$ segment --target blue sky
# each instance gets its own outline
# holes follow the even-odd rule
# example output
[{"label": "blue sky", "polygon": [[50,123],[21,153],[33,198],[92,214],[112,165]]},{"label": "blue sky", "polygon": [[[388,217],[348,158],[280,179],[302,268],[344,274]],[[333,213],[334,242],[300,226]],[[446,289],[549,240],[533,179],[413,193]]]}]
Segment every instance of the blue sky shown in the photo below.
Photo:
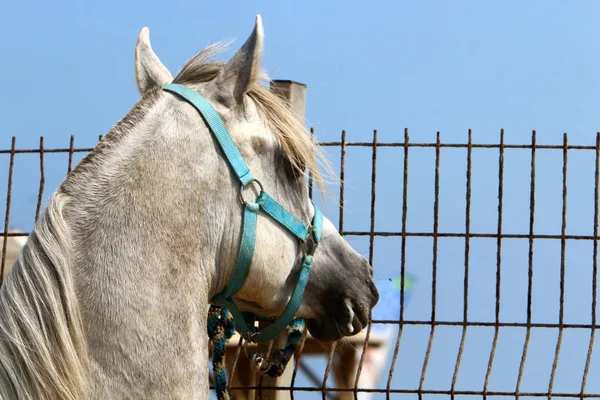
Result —
[{"label": "blue sky", "polygon": [[[148,26],[154,49],[174,75],[194,53],[213,41],[236,38],[228,57],[244,41],[252,28],[255,14],[262,14],[265,30],[264,67],[274,79],[292,79],[308,84],[307,118],[320,140],[338,140],[342,129],[347,129],[349,141],[370,141],[373,129],[379,130],[379,141],[402,141],[404,127],[409,127],[411,141],[432,143],[438,130],[444,142],[466,142],[468,129],[472,129],[474,143],[498,143],[500,129],[504,127],[506,143],[530,143],[532,130],[536,128],[538,143],[561,144],[564,131],[569,133],[569,143],[593,145],[600,126],[600,50],[597,27],[600,3],[591,1],[466,1],[374,2],[309,0],[301,2],[251,1],[241,2],[141,1],[117,2],[1,2],[0,41],[2,51],[0,104],[3,125],[0,135],[0,148],[7,149],[14,134],[19,148],[37,146],[43,134],[46,147],[67,147],[70,135],[76,135],[75,146],[92,146],[138,99],[133,72],[134,45],[141,27]],[[463,307],[464,239],[439,239],[437,319],[461,320]],[[532,307],[534,321],[557,323],[559,302],[560,242],[536,240],[535,278]],[[491,233],[497,229],[497,194],[498,150],[473,152],[472,232]],[[496,241],[479,239],[471,241],[469,319],[494,320]],[[591,295],[591,242],[568,242],[564,322],[589,323]],[[568,234],[592,233],[594,152],[569,153]],[[408,231],[432,232],[434,154],[432,149],[410,149]],[[508,233],[527,233],[529,217],[529,151],[513,150],[505,154],[505,201],[503,230]],[[440,232],[464,232],[465,150],[452,148],[441,153]],[[560,234],[562,153],[539,150],[535,232]],[[376,231],[399,231],[401,227],[402,150],[385,148],[378,151],[378,186]],[[506,239],[503,243],[502,320],[525,322],[527,283],[527,241]],[[369,229],[370,149],[352,149],[348,151],[346,230]],[[431,312],[431,238],[408,238],[407,270],[419,279],[405,315],[407,319],[428,320]],[[11,225],[30,230],[37,199],[39,156],[25,155],[16,158]],[[536,330],[533,335],[521,390],[546,392],[556,341],[556,330]],[[584,330],[567,330],[555,381],[555,391],[578,392],[590,333]],[[429,329],[411,325],[405,329],[393,388],[417,388]],[[438,328],[424,388],[449,389],[461,329]],[[470,328],[457,389],[481,390],[493,329]],[[506,328],[501,334],[489,390],[513,391],[525,332]],[[399,273],[400,238],[376,239],[375,268],[379,278]],[[45,200],[66,173],[66,156],[47,155]],[[587,391],[599,393],[600,355],[592,361]],[[4,196],[8,158],[0,155],[0,195]],[[368,242],[359,238],[348,238],[362,253],[368,253]],[[330,216],[337,222],[335,207],[329,205]],[[340,152],[331,150],[335,164]]]}]

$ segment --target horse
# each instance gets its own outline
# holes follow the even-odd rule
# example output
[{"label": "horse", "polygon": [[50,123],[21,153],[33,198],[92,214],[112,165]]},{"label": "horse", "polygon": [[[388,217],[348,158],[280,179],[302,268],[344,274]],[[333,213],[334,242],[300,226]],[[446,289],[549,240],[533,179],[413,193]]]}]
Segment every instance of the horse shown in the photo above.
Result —
[{"label": "horse", "polygon": [[[140,99],[54,191],[0,290],[0,399],[209,399],[207,312],[212,298],[226,289],[242,246],[243,206],[265,191],[304,224],[314,219],[318,210],[310,200],[306,178],[309,171],[317,185],[327,185],[324,156],[316,142],[294,116],[286,103],[265,88],[261,66],[264,35],[261,17],[257,15],[251,35],[227,63],[212,58],[222,48],[213,44],[195,55],[174,78],[152,50],[147,27],[140,32],[136,46],[135,73]],[[379,299],[368,261],[347,243],[330,221],[324,216],[312,268],[295,317],[305,319],[310,334],[318,340],[332,341],[358,333],[368,324],[369,313]],[[304,244],[271,216],[259,212],[256,219],[255,246],[249,272],[234,298],[241,311],[274,318],[282,313],[297,285]],[[205,119],[189,102],[163,89],[168,83],[183,86],[202,96],[220,118],[257,181],[242,187]]]}]

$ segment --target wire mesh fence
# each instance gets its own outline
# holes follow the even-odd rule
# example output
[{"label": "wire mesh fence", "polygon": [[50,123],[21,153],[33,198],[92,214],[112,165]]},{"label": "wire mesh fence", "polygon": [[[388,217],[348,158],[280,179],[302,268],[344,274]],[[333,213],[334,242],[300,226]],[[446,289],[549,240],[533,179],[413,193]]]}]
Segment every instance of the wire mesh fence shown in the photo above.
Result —
[{"label": "wire mesh fence", "polygon": [[[345,131],[338,142],[320,142],[338,169],[341,183],[333,188],[335,203],[314,197],[350,243],[369,259],[382,286],[398,277],[401,283],[373,315],[371,325],[353,341],[320,346],[306,341],[303,353],[296,355],[290,382],[284,382],[275,389],[293,398],[424,398],[433,396],[466,397],[553,397],[600,398],[600,361],[594,346],[597,333],[598,226],[600,135],[589,145],[570,145],[566,133],[561,144],[539,144],[534,131],[528,144],[506,144],[503,130],[495,144],[474,143],[470,130],[465,143],[443,143],[439,132],[435,143],[412,143],[407,130],[399,142],[380,142],[376,130],[370,141],[349,141]],[[38,148],[19,148],[14,137],[9,148],[0,149],[1,185],[5,199],[1,276],[10,265],[10,240],[26,237],[51,191],[91,148],[76,148],[73,136],[65,148],[45,148],[41,137]],[[232,393],[270,389],[259,383],[241,384],[232,378]],[[236,364],[243,354],[236,342],[234,353],[235,376],[243,366]],[[406,283],[411,276],[417,280],[409,295]]]}]

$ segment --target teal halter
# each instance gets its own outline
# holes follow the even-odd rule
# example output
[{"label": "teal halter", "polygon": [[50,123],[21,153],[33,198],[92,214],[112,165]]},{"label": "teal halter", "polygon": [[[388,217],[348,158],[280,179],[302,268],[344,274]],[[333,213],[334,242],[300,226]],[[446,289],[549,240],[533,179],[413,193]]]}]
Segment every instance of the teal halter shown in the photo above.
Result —
[{"label": "teal halter", "polygon": [[[265,342],[271,340],[284,330],[293,319],[301,303],[311,268],[314,252],[321,238],[323,217],[320,211],[314,204],[314,215],[310,226],[306,226],[263,190],[262,185],[252,174],[218,114],[205,98],[195,91],[182,85],[168,84],[163,89],[179,96],[196,108],[212,131],[241,185],[240,192],[240,199],[244,207],[243,228],[238,255],[231,278],[224,292],[216,295],[211,299],[211,303],[227,308],[234,319],[237,331],[250,342]],[[282,314],[265,329],[259,332],[247,321],[251,315],[245,314],[238,308],[233,298],[243,285],[247,277],[255,248],[257,220],[258,213],[261,209],[290,232],[304,245],[302,263],[298,280],[291,297]],[[244,190],[252,183],[259,185],[260,193],[255,202],[246,202],[243,197]]]}]

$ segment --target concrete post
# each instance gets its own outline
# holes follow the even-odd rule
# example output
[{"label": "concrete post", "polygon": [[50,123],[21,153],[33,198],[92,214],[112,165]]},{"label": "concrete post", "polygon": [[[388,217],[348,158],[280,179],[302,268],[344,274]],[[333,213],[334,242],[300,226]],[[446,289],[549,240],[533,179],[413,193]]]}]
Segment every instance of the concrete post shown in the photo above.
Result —
[{"label": "concrete post", "polygon": [[307,86],[304,84],[288,80],[273,80],[270,87],[271,92],[277,95],[288,103],[293,113],[294,113],[301,123],[305,123],[306,99],[306,94]]}]

